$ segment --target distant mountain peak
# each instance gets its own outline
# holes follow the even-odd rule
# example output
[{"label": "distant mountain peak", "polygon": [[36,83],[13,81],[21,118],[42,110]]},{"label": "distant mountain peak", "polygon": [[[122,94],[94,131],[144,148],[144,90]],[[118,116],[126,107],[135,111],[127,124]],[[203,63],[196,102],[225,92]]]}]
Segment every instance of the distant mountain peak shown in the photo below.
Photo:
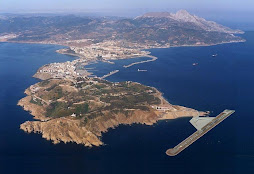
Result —
[{"label": "distant mountain peak", "polygon": [[182,9],[182,10],[177,11],[175,15],[187,16],[191,16],[191,14],[186,10]]},{"label": "distant mountain peak", "polygon": [[189,22],[195,22],[197,21],[196,16],[190,14],[188,11],[184,10],[180,10],[174,14],[172,14],[172,18],[178,21]]},{"label": "distant mountain peak", "polygon": [[[242,34],[243,32],[239,30],[233,30],[229,28],[216,23],[217,22],[209,21],[208,21],[203,18],[199,17],[195,15],[190,14],[188,11],[184,10],[180,10],[175,13],[163,12],[153,12],[147,13],[139,17],[135,18],[136,20],[144,18],[165,18],[172,22],[172,21],[180,23],[187,26],[190,25],[195,28],[204,29],[202,30],[208,31],[212,31],[224,33],[237,34]],[[171,25],[169,22],[168,25]],[[188,23],[189,24],[184,24],[184,23]]]},{"label": "distant mountain peak", "polygon": [[150,17],[159,18],[166,17],[170,17],[171,15],[171,13],[167,12],[150,12],[148,13],[147,13],[141,16],[140,16],[136,18],[141,18],[144,17],[142,18]]},{"label": "distant mountain peak", "polygon": [[195,17],[191,15],[188,11],[184,10],[180,10],[175,13],[175,14],[167,12],[149,12],[141,16],[137,17],[138,18],[144,18],[148,17],[153,18],[165,18],[163,17],[172,18],[180,18],[193,17]]}]

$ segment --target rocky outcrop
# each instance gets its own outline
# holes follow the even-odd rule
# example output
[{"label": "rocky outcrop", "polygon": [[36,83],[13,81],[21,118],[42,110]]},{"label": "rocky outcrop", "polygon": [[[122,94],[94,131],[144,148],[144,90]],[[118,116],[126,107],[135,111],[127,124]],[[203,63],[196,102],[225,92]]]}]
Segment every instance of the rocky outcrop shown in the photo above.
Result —
[{"label": "rocky outcrop", "polygon": [[163,113],[154,110],[145,112],[146,111],[136,110],[132,112],[127,116],[120,113],[118,114],[105,116],[90,120],[86,125],[83,125],[81,121],[71,118],[63,118],[49,119],[43,115],[44,111],[39,107],[29,102],[28,103],[30,96],[28,96],[21,100],[20,99],[19,105],[23,106],[25,110],[30,111],[33,116],[40,121],[28,121],[24,123],[19,127],[27,133],[38,133],[42,134],[42,137],[48,140],[50,140],[55,144],[62,142],[66,143],[71,142],[84,145],[89,147],[94,146],[99,146],[103,144],[103,143],[100,139],[103,133],[107,132],[109,128],[115,128],[121,124],[126,125],[137,124],[154,125],[158,120],[173,119],[184,117],[192,117],[207,114],[204,112],[199,112],[193,109],[188,108],[179,106],[174,106],[175,110],[173,111],[162,114]]},{"label": "rocky outcrop", "polygon": [[68,143],[69,142],[74,142],[78,144],[82,144],[89,147],[94,146],[98,146],[102,145],[102,143],[96,135],[86,129],[85,127],[81,126],[81,124],[79,120],[73,120],[65,118],[60,118],[42,122],[44,121],[28,121],[22,124],[21,124],[20,128],[26,132],[31,133],[41,133],[43,138],[47,139],[48,140],[52,140],[54,144],[56,144],[60,142]]},{"label": "rocky outcrop", "polygon": [[45,116],[45,110],[41,107],[35,104],[33,104],[30,102],[32,98],[31,96],[28,96],[24,98],[19,101],[18,104],[19,106],[24,107],[22,108],[26,111],[29,111],[32,116],[33,114],[34,118],[35,119],[43,121],[48,120],[50,119],[46,117]]}]

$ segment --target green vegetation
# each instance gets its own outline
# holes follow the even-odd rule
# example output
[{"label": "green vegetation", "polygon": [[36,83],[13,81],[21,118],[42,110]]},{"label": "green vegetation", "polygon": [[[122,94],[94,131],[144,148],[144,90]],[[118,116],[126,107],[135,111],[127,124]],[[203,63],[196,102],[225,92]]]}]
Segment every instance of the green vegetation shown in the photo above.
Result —
[{"label": "green vegetation", "polygon": [[[196,17],[198,23],[178,21],[171,18],[159,17],[155,19],[152,17],[141,17],[133,19],[112,19],[83,17],[71,15],[67,16],[50,16],[46,17],[32,16],[29,17],[25,16],[19,16],[13,17],[7,20],[4,19],[0,19],[0,33],[11,33],[18,34],[18,38],[13,38],[14,41],[50,41],[54,40],[59,42],[64,41],[67,36],[69,40],[86,39],[92,39],[94,44],[102,42],[105,40],[114,40],[116,41],[123,40],[139,44],[169,44],[173,46],[197,44],[195,43],[200,42],[207,44],[214,44],[223,42],[236,41],[242,40],[239,36],[232,36],[230,32],[242,33],[235,30],[227,29],[225,27],[211,23],[206,23],[203,19],[201,20]],[[217,28],[217,30],[212,31],[205,28],[201,27],[204,23],[208,25],[208,28]],[[65,53],[74,53],[72,50],[68,49]],[[100,54],[97,59],[101,59]],[[93,34],[96,30],[97,34]],[[226,29],[229,32],[225,32]],[[107,27],[103,26],[106,24]]]},{"label": "green vegetation", "polygon": [[46,89],[46,91],[50,91],[59,85],[55,84]]},{"label": "green vegetation", "polygon": [[39,99],[35,99],[31,98],[30,103],[35,104],[41,106],[43,105]]},{"label": "green vegetation", "polygon": [[[60,117],[64,117],[69,116],[75,113],[77,119],[82,119],[84,123],[88,123],[89,119],[93,119],[97,117],[105,117],[105,113],[109,117],[119,113],[129,116],[132,111],[129,109],[136,109],[144,111],[150,111],[150,105],[159,105],[161,101],[156,95],[157,94],[155,89],[150,87],[145,86],[137,83],[129,82],[114,83],[103,80],[98,79],[94,79],[87,81],[87,79],[79,79],[78,83],[72,86],[74,84],[64,80],[50,80],[46,83],[42,82],[45,86],[38,91],[38,96],[45,100],[50,102],[49,106],[44,106],[46,111],[46,115],[53,118]],[[83,85],[87,86],[89,83],[89,88],[82,88]],[[30,101],[35,102],[39,105],[40,103],[36,101]],[[44,85],[38,84],[42,87]]]},{"label": "green vegetation", "polygon": [[[61,87],[55,84],[54,85],[46,89],[45,91],[49,91],[48,92],[45,96],[44,94],[42,98],[46,100],[54,100],[52,101],[62,98],[64,96],[64,93]],[[68,94],[66,93],[65,93],[66,96]]]},{"label": "green vegetation", "polygon": [[83,104],[75,106],[75,113],[78,115],[82,115],[88,113],[89,109],[89,105],[86,103],[87,104]]},{"label": "green vegetation", "polygon": [[67,103],[63,102],[58,102],[56,101],[52,103],[46,108],[46,116],[51,117],[55,117],[53,118],[59,117],[63,117],[68,116],[72,114],[74,110],[70,109],[67,108],[69,107]]},{"label": "green vegetation", "polygon": [[74,113],[79,117],[81,117],[88,113],[89,109],[89,105],[87,103],[83,104],[76,105],[71,103],[61,102],[56,102],[58,101],[51,103],[46,109],[46,115],[49,117],[55,117],[53,118],[69,116],[73,114]]},{"label": "green vegetation", "polygon": [[95,84],[97,85],[93,85],[98,89],[101,89],[107,87],[105,85],[101,84]]},{"label": "green vegetation", "polygon": [[43,87],[44,86],[48,85],[50,82],[49,78],[48,80],[45,80],[39,83],[39,85]]}]

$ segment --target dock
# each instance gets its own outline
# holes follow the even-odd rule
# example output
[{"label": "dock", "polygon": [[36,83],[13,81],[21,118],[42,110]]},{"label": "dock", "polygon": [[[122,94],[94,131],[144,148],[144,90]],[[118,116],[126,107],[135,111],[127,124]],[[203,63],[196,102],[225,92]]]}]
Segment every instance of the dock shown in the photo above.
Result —
[{"label": "dock", "polygon": [[113,71],[99,78],[103,79],[108,77],[119,72],[119,70],[114,70],[116,71]]},{"label": "dock", "polygon": [[234,110],[225,110],[217,116],[215,117],[199,117],[195,118],[195,117],[190,121],[197,130],[196,132],[195,132],[190,136],[173,148],[167,150],[166,153],[169,156],[175,156],[177,155],[192,144],[204,135],[209,131],[219,124],[235,112]]}]

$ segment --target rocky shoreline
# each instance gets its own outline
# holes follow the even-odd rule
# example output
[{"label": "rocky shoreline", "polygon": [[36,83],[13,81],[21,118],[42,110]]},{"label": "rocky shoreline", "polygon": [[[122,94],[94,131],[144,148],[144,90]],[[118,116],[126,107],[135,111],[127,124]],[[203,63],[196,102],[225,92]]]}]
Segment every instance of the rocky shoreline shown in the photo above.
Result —
[{"label": "rocky shoreline", "polygon": [[[129,125],[137,123],[138,124],[152,125],[156,123],[160,120],[175,119],[182,117],[192,117],[206,115],[208,112],[200,112],[193,109],[188,108],[180,106],[175,106],[170,104],[163,98],[161,93],[157,90],[158,96],[164,104],[172,107],[172,111],[163,113],[155,110],[147,112],[137,110],[127,117],[122,114],[116,114],[109,118],[105,120],[105,118],[99,118],[92,120],[88,124],[84,126],[80,120],[76,120],[69,117],[65,118],[57,118],[53,119],[46,116],[45,112],[42,108],[37,105],[30,102],[31,98],[31,93],[28,88],[25,92],[27,96],[19,101],[18,105],[23,107],[25,111],[29,111],[36,121],[28,121],[20,125],[20,129],[21,129],[28,133],[37,133],[42,134],[42,137],[46,139],[51,141],[56,144],[62,142],[66,143],[71,142],[83,145],[89,147],[96,146],[100,146],[104,144],[101,140],[102,133],[106,132],[111,128],[115,128],[121,124]],[[53,74],[52,76],[52,71],[44,73],[44,71],[46,66],[52,66],[49,64],[41,67],[33,77],[37,78],[41,80],[48,80],[57,77]],[[78,57],[78,59],[74,60],[72,64],[75,66],[77,62],[88,64],[89,62],[95,60],[86,60],[84,56],[74,53],[69,53],[60,51],[62,50],[57,50],[57,53],[70,55]],[[145,57],[149,57],[152,59],[147,61],[136,62],[126,66],[127,67],[137,64],[142,63],[158,60],[156,59],[158,58],[149,54]],[[74,81],[78,74],[75,67],[75,72],[73,76],[66,78],[69,80]],[[184,46],[211,46],[209,45],[181,45]],[[92,75],[87,70],[84,74],[85,76]],[[240,41],[234,41],[229,43],[244,42],[245,40]],[[62,63],[58,65],[65,64],[66,63]],[[223,42],[218,44],[224,44]],[[61,78],[65,78],[67,77],[61,77]],[[51,69],[55,69],[54,67]]]},{"label": "rocky shoreline", "polygon": [[[28,133],[37,133],[41,134],[43,138],[51,141],[56,144],[62,142],[66,143],[71,142],[83,145],[89,147],[96,146],[100,146],[104,144],[101,140],[102,133],[106,132],[111,128],[115,128],[121,124],[129,125],[137,123],[138,124],[152,125],[156,123],[160,120],[175,119],[182,117],[192,117],[206,115],[208,112],[200,112],[193,109],[180,106],[175,106],[170,104],[163,98],[161,93],[157,89],[158,96],[164,104],[171,106],[172,110],[169,112],[162,113],[155,110],[148,112],[138,110],[134,111],[132,115],[126,116],[121,114],[117,114],[105,120],[105,118],[100,118],[92,120],[86,126],[82,125],[81,121],[69,117],[67,118],[57,118],[53,119],[46,116],[45,112],[42,108],[37,105],[30,102],[31,98],[31,93],[28,88],[25,92],[27,96],[19,101],[18,105],[23,107],[25,111],[29,111],[36,121],[28,121],[20,125],[20,129]],[[55,79],[55,77],[47,73],[39,73],[44,68],[51,65],[45,65],[38,69],[37,73],[33,77],[43,80]],[[78,54],[62,52],[60,49],[56,51],[61,54],[65,54],[78,57],[75,61],[85,61],[86,64],[93,60],[87,61],[85,57]],[[141,61],[128,65],[127,67],[137,64],[148,62],[146,61]],[[152,58],[149,62],[158,59],[150,54],[146,56]],[[190,46],[211,46],[209,45],[187,45]],[[87,72],[86,72],[86,76],[92,74]],[[71,78],[73,81],[76,77]],[[246,40],[242,40],[243,43]],[[223,42],[218,44],[224,44]]]},{"label": "rocky shoreline", "polygon": [[160,92],[154,88],[156,91],[156,96],[160,98],[161,102],[161,106],[166,106],[170,109],[166,112],[159,111],[151,108],[149,111],[145,111],[137,109],[131,111],[127,116],[122,113],[117,113],[92,119],[88,123],[84,125],[81,120],[73,118],[71,116],[56,118],[47,117],[46,114],[45,108],[40,105],[32,103],[31,101],[34,95],[31,91],[32,86],[25,91],[27,96],[22,99],[17,104],[22,107],[27,111],[34,117],[35,121],[28,121],[20,125],[20,129],[28,133],[38,133],[43,136],[41,137],[51,141],[55,144],[62,142],[67,143],[72,142],[83,145],[89,147],[96,146],[100,146],[104,144],[101,140],[102,133],[106,132],[111,128],[115,128],[122,124],[126,125],[139,124],[152,125],[156,123],[160,120],[174,119],[182,117],[192,117],[202,115],[206,115],[206,112],[200,112],[193,109],[188,108],[180,106],[172,105],[165,100]]}]

